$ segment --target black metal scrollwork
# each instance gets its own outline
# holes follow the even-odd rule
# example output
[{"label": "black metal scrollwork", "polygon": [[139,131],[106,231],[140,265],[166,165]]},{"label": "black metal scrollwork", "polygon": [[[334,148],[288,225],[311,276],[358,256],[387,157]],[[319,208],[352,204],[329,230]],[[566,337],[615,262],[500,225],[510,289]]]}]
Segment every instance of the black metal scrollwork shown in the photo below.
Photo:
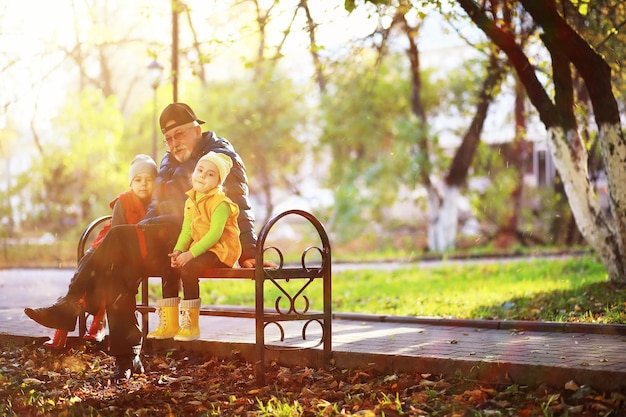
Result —
[{"label": "black metal scrollwork", "polygon": [[[317,343],[311,345],[303,346],[277,346],[267,345],[264,347],[268,350],[280,351],[281,350],[298,350],[309,349],[317,347],[322,345],[326,340],[327,335],[325,331],[325,327],[322,320],[318,319],[310,319],[305,322],[302,329],[301,337],[303,341],[307,341],[307,331],[311,323],[316,323],[320,326],[321,334]],[[285,341],[285,332],[284,328],[281,323],[276,321],[266,322],[264,326],[266,329],[269,324],[273,324],[279,329],[280,333],[280,341],[283,342]]]},{"label": "black metal scrollwork", "polygon": [[[264,347],[257,346],[260,358],[262,349],[269,350],[301,350],[314,348],[323,345],[324,355],[329,360],[331,353],[331,252],[328,237],[322,225],[312,214],[299,210],[289,210],[271,218],[260,231],[258,243],[264,250],[257,252],[257,264],[262,265],[264,261],[272,251],[279,264],[274,268],[264,268],[262,276],[257,274],[257,290],[265,295],[257,301],[257,329],[261,329],[264,335],[271,323],[279,330],[280,344],[268,344],[264,342],[265,337],[256,340],[263,342]],[[285,266],[283,252],[274,246],[264,247],[265,242],[271,228],[281,219],[289,215],[297,215],[304,218],[315,227],[322,245],[310,246],[303,250],[300,259],[300,266]],[[323,291],[323,311],[312,311],[311,291],[317,291],[318,287],[312,283],[320,283]],[[265,301],[268,294],[263,288],[262,282],[271,285],[279,291],[273,302],[273,308],[264,309]],[[295,330],[287,327],[286,323],[292,321],[302,323],[300,336],[286,338],[287,329],[291,333]],[[312,330],[312,323],[316,323],[322,331],[318,341],[317,337],[318,333]],[[297,342],[300,338],[307,343]]]}]

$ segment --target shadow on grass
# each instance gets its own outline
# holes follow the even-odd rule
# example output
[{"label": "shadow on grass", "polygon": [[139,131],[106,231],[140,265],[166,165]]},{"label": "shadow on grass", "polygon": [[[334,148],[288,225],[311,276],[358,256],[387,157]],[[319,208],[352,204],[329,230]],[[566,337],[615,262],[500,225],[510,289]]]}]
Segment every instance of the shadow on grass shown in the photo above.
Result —
[{"label": "shadow on grass", "polygon": [[588,284],[574,289],[535,293],[531,295],[522,297],[516,297],[499,305],[483,305],[473,310],[469,315],[476,319],[499,320],[522,320],[619,324],[626,323],[626,285],[606,282]]}]

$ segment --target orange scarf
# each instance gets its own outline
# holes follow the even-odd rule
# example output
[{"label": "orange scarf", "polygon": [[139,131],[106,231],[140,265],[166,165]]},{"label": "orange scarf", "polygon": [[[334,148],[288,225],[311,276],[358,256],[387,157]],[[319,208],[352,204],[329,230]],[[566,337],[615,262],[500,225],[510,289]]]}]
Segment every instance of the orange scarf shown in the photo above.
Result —
[{"label": "orange scarf", "polygon": [[[109,203],[110,207],[113,208],[116,202],[119,200],[124,210],[126,224],[136,224],[146,216],[147,207],[136,195],[131,189],[119,195]],[[94,240],[91,246],[94,249],[98,247],[112,226],[111,219],[104,226]],[[142,236],[140,236],[140,242],[142,242]]]}]

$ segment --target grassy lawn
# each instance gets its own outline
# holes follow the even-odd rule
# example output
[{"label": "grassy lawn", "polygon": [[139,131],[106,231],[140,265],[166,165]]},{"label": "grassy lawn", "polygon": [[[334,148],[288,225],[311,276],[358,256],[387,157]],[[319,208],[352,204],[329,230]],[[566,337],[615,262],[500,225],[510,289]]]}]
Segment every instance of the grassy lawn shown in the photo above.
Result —
[{"label": "grassy lawn", "polygon": [[[595,255],[589,254],[576,257],[557,259],[528,258],[519,262],[471,263],[448,263],[437,267],[428,262],[408,263],[404,267],[389,271],[374,269],[363,269],[333,272],[333,312],[342,312],[403,316],[440,317],[495,320],[529,320],[600,323],[626,323],[626,287],[606,283],[606,271]],[[75,267],[75,245],[63,244],[53,248],[30,245],[16,252],[17,248],[9,247],[1,259],[12,260],[22,267]],[[224,304],[254,306],[254,282],[235,280],[202,280],[201,285],[202,304]],[[311,302],[311,309],[321,309],[321,285],[313,284],[304,292]],[[266,306],[274,306],[274,300],[281,295],[279,288],[266,284]],[[303,280],[294,280],[282,284],[289,295],[295,293],[303,284]],[[159,280],[151,280],[150,290],[152,302],[161,296]],[[295,304],[298,309],[304,308],[304,297],[299,297]],[[283,294],[279,306],[287,308],[288,299]],[[0,267],[10,267],[15,265],[0,263]],[[303,253],[299,248],[293,248],[296,254]]]},{"label": "grassy lawn", "polygon": [[[607,283],[605,269],[593,255],[583,257],[558,260],[525,260],[517,262],[478,264],[452,264],[436,267],[413,265],[390,271],[370,270],[352,270],[333,273],[333,311],[385,315],[485,319],[529,320],[601,323],[626,323],[626,288]],[[202,304],[254,305],[253,283],[249,281],[226,280],[212,281],[205,280],[201,282]],[[311,285],[305,293],[311,302],[311,309],[321,309],[321,285]],[[266,306],[272,306],[281,292],[270,284],[266,284]],[[301,279],[282,284],[288,294],[293,294],[304,284]],[[153,298],[160,297],[160,284],[151,280],[150,292]],[[296,299],[296,306],[301,309],[304,305],[303,296]],[[283,294],[279,305],[287,309],[287,299]]]}]

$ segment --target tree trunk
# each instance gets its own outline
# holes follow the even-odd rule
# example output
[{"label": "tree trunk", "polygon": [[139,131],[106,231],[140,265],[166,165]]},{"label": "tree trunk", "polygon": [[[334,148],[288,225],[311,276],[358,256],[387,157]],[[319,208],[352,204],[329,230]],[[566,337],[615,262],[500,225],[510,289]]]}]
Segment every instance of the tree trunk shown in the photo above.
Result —
[{"label": "tree trunk", "polygon": [[[620,124],[617,104],[611,89],[610,67],[599,54],[568,25],[558,13],[554,1],[520,0],[525,9],[544,30],[542,41],[551,54],[555,99],[553,104],[528,58],[509,32],[502,30],[473,0],[457,0],[480,29],[508,56],[549,134],[549,147],[556,167],[562,179],[571,209],[581,233],[598,255],[606,268],[611,282],[626,282],[624,261],[626,236],[626,163],[626,145]],[[599,135],[609,186],[609,192],[614,221],[605,217],[600,209],[595,191],[590,182],[587,165],[587,151],[579,135],[573,111],[573,91],[570,63],[576,67],[587,86],[599,131]]]},{"label": "tree trunk", "polygon": [[429,247],[437,251],[443,252],[454,248],[458,229],[458,211],[459,201],[461,194],[459,187],[452,185],[444,188],[443,193],[443,197],[441,201],[429,201],[429,210],[432,210],[433,221],[429,226],[428,241]]},{"label": "tree trunk", "polygon": [[499,248],[507,248],[520,241],[518,230],[523,204],[525,162],[527,157],[526,126],[526,113],[524,105],[525,96],[523,86],[516,80],[515,89],[515,103],[514,108],[515,130],[515,135],[512,142],[512,151],[505,155],[508,167],[515,170],[516,187],[512,190],[510,197],[511,204],[509,206],[511,210],[509,214],[503,221],[497,233],[496,239],[500,242]]},{"label": "tree trunk", "polygon": [[549,129],[549,147],[557,169],[562,179],[571,209],[581,233],[598,254],[606,268],[611,281],[620,281],[623,277],[623,265],[615,237],[600,210],[595,193],[588,178],[586,160],[575,155],[566,144],[566,137],[578,137],[578,131],[566,131],[556,127]]},{"label": "tree trunk", "polygon": [[316,40],[316,31],[317,25],[312,16],[309,9],[307,0],[301,0],[299,7],[303,9],[305,12],[307,23],[307,30],[309,34],[309,51],[311,55],[315,71],[315,79],[321,94],[325,94],[326,90],[326,78],[323,71],[323,63],[319,53],[319,47]]},{"label": "tree trunk", "polygon": [[491,56],[489,64],[486,70],[486,76],[479,94],[479,99],[474,117],[452,161],[441,191],[442,198],[439,200],[431,196],[428,202],[437,206],[429,207],[429,228],[434,229],[428,233],[429,239],[429,249],[442,252],[454,248],[458,225],[458,203],[460,196],[460,188],[465,186],[469,170],[479,143],[482,131],[489,107],[505,73],[495,56]]}]

